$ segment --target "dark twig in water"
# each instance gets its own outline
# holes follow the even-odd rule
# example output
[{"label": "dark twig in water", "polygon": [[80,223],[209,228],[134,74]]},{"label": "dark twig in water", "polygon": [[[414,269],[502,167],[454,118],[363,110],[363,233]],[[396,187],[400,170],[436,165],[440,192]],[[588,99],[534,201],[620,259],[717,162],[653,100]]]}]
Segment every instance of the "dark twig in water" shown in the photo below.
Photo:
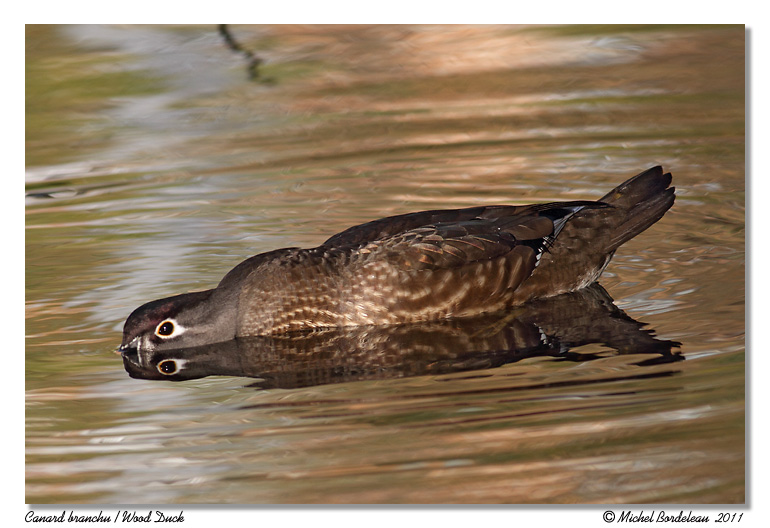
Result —
[{"label": "dark twig in water", "polygon": [[218,29],[220,34],[224,39],[226,44],[232,51],[243,54],[246,58],[248,62],[247,70],[249,75],[249,80],[255,80],[259,78],[258,66],[264,61],[252,52],[242,47],[235,39],[230,32],[226,24],[219,24]]}]

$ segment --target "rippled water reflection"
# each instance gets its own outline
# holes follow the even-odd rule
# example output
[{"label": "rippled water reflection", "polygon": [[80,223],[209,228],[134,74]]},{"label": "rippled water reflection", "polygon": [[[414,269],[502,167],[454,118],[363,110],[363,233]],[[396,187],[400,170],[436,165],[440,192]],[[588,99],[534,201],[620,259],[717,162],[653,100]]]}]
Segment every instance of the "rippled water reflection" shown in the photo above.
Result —
[{"label": "rippled water reflection", "polygon": [[[35,26],[27,28],[27,143],[26,276],[27,502],[280,503],[290,502],[741,503],[745,500],[745,331],[744,32],[742,27],[631,27],[381,26],[377,27],[233,26],[234,35],[263,59],[260,82],[249,82],[243,58],[224,47],[215,27]],[[575,325],[521,314],[477,323],[494,329],[483,347],[462,348],[468,333],[458,326],[418,329],[419,339],[380,332],[314,337],[313,347],[293,343],[216,355],[227,374],[262,375],[260,379],[217,376],[172,383],[129,378],[115,349],[126,314],[145,301],[184,291],[209,288],[244,257],[279,247],[312,246],[357,222],[420,209],[599,197],[629,176],[657,163],[673,173],[678,202],[659,224],[621,248],[600,281],[619,309],[657,332],[654,339],[630,322],[639,339],[682,342],[672,353],[644,350],[637,340],[619,352],[609,340],[564,336],[589,325]],[[432,346],[413,351],[420,338]]]},{"label": "rippled water reflection", "polygon": [[231,341],[183,349],[149,350],[130,348],[122,353],[124,367],[131,376],[140,379],[182,381],[216,375],[261,378],[260,386],[268,388],[294,388],[331,383],[449,373],[491,368],[535,357],[550,357],[565,361],[583,362],[606,357],[596,353],[573,353],[571,349],[591,344],[602,344],[620,354],[636,354],[643,358],[637,365],[653,365],[685,359],[675,351],[681,344],[673,341],[656,339],[651,331],[616,308],[608,294],[597,283],[579,291],[536,301],[509,311],[476,317],[393,326],[369,326],[319,329],[268,336],[235,339]]}]

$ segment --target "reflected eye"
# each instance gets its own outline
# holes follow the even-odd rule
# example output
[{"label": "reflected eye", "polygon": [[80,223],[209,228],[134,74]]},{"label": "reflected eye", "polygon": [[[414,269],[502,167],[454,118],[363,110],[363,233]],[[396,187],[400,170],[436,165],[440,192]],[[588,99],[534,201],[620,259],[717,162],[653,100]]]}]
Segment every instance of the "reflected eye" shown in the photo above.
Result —
[{"label": "reflected eye", "polygon": [[163,337],[167,337],[173,335],[175,330],[175,326],[173,322],[169,320],[166,320],[159,324],[156,330],[156,335]]},{"label": "reflected eye", "polygon": [[158,363],[157,367],[158,371],[162,373],[162,374],[171,375],[175,374],[180,371],[176,361],[168,359],[169,360],[164,360]]}]

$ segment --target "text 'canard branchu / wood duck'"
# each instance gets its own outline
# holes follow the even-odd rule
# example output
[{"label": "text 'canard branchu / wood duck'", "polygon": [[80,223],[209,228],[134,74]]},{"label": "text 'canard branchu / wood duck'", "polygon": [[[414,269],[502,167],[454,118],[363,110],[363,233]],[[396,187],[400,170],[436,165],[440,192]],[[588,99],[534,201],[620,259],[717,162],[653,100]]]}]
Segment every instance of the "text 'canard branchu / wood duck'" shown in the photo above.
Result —
[{"label": "text 'canard branchu / wood duck'", "polygon": [[184,348],[232,340],[238,337],[275,334],[311,328],[402,324],[446,318],[472,316],[583,288],[597,280],[619,246],[656,223],[673,204],[675,198],[671,175],[655,166],[624,182],[598,201],[572,201],[520,206],[482,206],[463,209],[423,211],[385,218],[349,228],[312,249],[288,248],[255,255],[233,268],[214,289],[155,300],[135,309],[125,323],[120,351]]}]

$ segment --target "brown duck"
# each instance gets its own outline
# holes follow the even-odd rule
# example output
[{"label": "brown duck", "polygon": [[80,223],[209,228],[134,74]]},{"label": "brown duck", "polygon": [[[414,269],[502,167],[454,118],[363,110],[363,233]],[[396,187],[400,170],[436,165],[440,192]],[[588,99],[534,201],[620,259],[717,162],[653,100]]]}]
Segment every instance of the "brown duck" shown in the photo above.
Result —
[{"label": "brown duck", "polygon": [[619,246],[654,224],[673,204],[675,197],[670,174],[655,166],[626,181],[598,201],[572,201],[520,206],[484,206],[453,210],[432,210],[389,217],[355,226],[335,235],[314,249],[286,248],[256,255],[238,265],[213,289],[156,300],[135,309],[125,323],[120,351],[183,348],[231,340],[238,337],[274,334],[310,328],[402,324],[443,318],[472,316],[583,288],[597,280]]}]

